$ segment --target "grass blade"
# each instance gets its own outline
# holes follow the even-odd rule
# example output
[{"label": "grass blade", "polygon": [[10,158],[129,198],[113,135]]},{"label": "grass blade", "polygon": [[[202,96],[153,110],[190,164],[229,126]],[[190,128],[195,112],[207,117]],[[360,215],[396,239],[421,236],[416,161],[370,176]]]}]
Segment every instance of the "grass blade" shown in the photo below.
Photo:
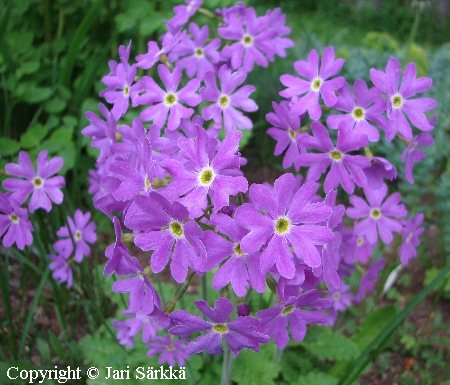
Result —
[{"label": "grass blade", "polygon": [[353,381],[356,380],[368,363],[375,358],[377,354],[384,345],[406,318],[430,292],[444,280],[450,271],[450,262],[444,268],[429,285],[425,287],[403,311],[398,314],[391,324],[381,331],[367,347],[348,368],[345,374],[341,378],[337,385],[345,385],[352,384]]}]

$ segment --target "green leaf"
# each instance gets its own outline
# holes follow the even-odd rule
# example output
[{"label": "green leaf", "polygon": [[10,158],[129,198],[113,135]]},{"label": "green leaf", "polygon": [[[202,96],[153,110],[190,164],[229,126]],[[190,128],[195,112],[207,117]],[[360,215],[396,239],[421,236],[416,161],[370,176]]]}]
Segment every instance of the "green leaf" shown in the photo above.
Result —
[{"label": "green leaf", "polygon": [[37,346],[42,359],[46,363],[50,363],[51,361],[51,352],[49,344],[43,339],[39,337],[37,339]]},{"label": "green leaf", "polygon": [[36,86],[29,89],[24,93],[23,98],[27,103],[34,104],[40,103],[48,99],[52,94],[52,89],[49,87],[40,87]]},{"label": "green leaf", "polygon": [[358,332],[354,335],[353,339],[359,348],[361,350],[365,349],[379,332],[383,330],[386,326],[390,324],[397,314],[397,310],[392,306],[388,306],[379,309],[368,315],[366,319],[358,328]]},{"label": "green leaf", "polygon": [[278,375],[280,368],[273,360],[273,356],[275,347],[274,343],[269,345],[263,345],[260,352],[256,352],[249,350],[243,350],[235,360],[234,358],[231,377],[235,381],[239,384],[246,385],[252,385],[275,384],[274,380]]},{"label": "green leaf", "polygon": [[20,144],[24,149],[28,149],[34,147],[40,143],[45,137],[48,131],[47,127],[43,125],[38,123],[28,129],[25,133],[21,135],[20,140]]},{"label": "green leaf", "polygon": [[31,62],[26,62],[21,65],[16,71],[16,76],[19,80],[23,75],[27,75],[32,74],[38,71],[40,67],[40,62],[38,61],[29,61]]},{"label": "green leaf", "polygon": [[66,361],[66,354],[62,345],[60,341],[56,335],[50,330],[48,332],[50,343],[51,346],[54,351],[62,361]]},{"label": "green leaf", "polygon": [[60,97],[54,97],[45,103],[45,111],[51,114],[56,114],[60,113],[66,108],[67,104],[65,100],[64,100]]},{"label": "green leaf", "polygon": [[13,139],[3,137],[0,141],[0,157],[10,156],[15,154],[18,153],[21,148],[21,146],[19,142]]},{"label": "green leaf", "polygon": [[309,330],[303,344],[310,353],[320,359],[339,360],[344,360],[356,358],[359,354],[359,350],[355,342],[344,336],[333,332],[328,328],[314,328]]},{"label": "green leaf", "polygon": [[306,376],[300,376],[296,384],[299,385],[336,385],[337,381],[337,379],[320,372],[311,372]]},{"label": "green leaf", "polygon": [[[442,270],[435,267],[433,267],[431,268],[426,270],[425,275],[425,285],[428,285],[440,272]],[[443,291],[450,292],[450,279],[447,278]],[[449,275],[447,275],[450,276],[450,272]]]},{"label": "green leaf", "polygon": [[[0,383],[4,385],[15,384],[24,384],[25,381],[22,378],[21,380],[19,375],[20,371],[24,370],[28,371],[34,369],[39,369],[39,368],[27,362],[23,361],[4,362],[0,361]],[[18,370],[12,369],[9,371],[9,378],[8,376],[8,370],[11,368],[18,368]],[[13,381],[10,377],[16,377],[17,375],[18,379],[14,379]]]}]

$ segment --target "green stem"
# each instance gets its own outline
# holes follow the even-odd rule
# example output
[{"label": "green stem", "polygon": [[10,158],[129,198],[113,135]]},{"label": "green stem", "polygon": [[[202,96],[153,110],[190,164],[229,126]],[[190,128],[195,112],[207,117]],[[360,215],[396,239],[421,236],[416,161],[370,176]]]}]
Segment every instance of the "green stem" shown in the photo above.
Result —
[{"label": "green stem", "polygon": [[186,279],[183,283],[178,286],[173,297],[165,304],[163,308],[164,312],[169,313],[171,313],[175,308],[176,304],[178,301],[182,296],[188,287],[192,278],[195,274],[195,272],[191,272],[191,273]]},{"label": "green stem", "polygon": [[277,348],[274,354],[274,363],[279,364],[281,360],[282,356],[284,350],[283,349],[279,349]]},{"label": "green stem", "polygon": [[232,357],[232,353],[228,345],[225,345],[223,356],[222,376],[221,377],[221,385],[231,385],[231,376],[233,359]]}]

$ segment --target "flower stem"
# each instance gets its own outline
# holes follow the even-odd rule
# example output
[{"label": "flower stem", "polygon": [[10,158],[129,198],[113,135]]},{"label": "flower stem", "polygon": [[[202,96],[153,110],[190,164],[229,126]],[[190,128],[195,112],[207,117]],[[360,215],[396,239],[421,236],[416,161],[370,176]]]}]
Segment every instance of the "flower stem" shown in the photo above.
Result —
[{"label": "flower stem", "polygon": [[223,356],[222,376],[221,377],[221,385],[231,385],[231,375],[233,359],[232,357],[232,353],[228,346],[229,345],[225,345]]}]

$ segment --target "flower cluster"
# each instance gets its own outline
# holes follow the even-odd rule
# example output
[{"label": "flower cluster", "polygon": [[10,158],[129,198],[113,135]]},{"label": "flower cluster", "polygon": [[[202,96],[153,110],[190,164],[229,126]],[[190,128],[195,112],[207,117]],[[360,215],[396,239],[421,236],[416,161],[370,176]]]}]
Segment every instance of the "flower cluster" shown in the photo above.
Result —
[{"label": "flower cluster", "polygon": [[[387,181],[397,177],[397,170],[388,160],[370,153],[369,142],[379,141],[381,129],[389,142],[397,136],[412,146],[405,154],[407,179],[412,180],[412,163],[423,157],[416,146],[431,144],[428,138],[413,138],[411,124],[427,135],[435,123],[424,114],[436,106],[430,98],[412,98],[430,87],[432,80],[416,77],[413,62],[405,68],[402,84],[398,86],[401,71],[397,59],[390,59],[385,73],[374,69],[370,73],[374,87],[370,88],[361,78],[355,82],[353,93],[343,77],[336,76],[344,64],[344,59],[336,59],[333,47],[326,48],[321,58],[316,50],[311,51],[306,61],[299,60],[293,65],[299,76],[284,74],[279,80],[286,88],[279,93],[284,98],[266,118],[272,126],[267,133],[277,141],[275,155],[285,154],[282,166],[304,172],[304,176],[286,172],[272,184],[249,184],[240,168],[246,161],[238,151],[243,130],[252,129],[253,123],[245,114],[259,108],[250,97],[256,88],[245,83],[248,73],[257,65],[265,67],[277,55],[284,57],[293,42],[286,36],[290,31],[279,8],[257,17],[255,10],[242,4],[215,11],[220,23],[215,31],[187,21],[202,9],[200,0],[174,7],[175,16],[166,23],[168,31],[161,39],[161,45],[154,41],[148,42],[148,52],[130,59],[131,45],[119,47],[120,62],[109,62],[110,73],[101,80],[108,87],[100,94],[110,106],[98,105],[103,118],[88,111],[89,125],[81,132],[92,139],[92,146],[100,150],[95,169],[90,171],[94,205],[113,221],[116,240],[106,249],[105,275],[116,274],[113,291],[129,294],[128,320],[114,322],[121,343],[131,347],[139,329],[151,355],[161,353],[160,360],[182,365],[187,356],[204,351],[214,354],[222,353],[223,339],[236,357],[245,348],[257,351],[271,339],[283,350],[289,340],[289,331],[295,341],[304,339],[307,323],[332,324],[338,311],[343,311],[354,298],[344,280],[357,263],[367,269],[355,301],[372,289],[383,259],[367,266],[377,242],[391,243],[395,233],[403,234],[403,244],[400,250],[402,263],[415,256],[421,218],[405,219],[407,212],[398,193],[388,194]],[[223,292],[212,307],[205,301],[196,301],[195,305],[203,317],[174,308],[194,276],[212,275],[212,289]],[[173,297],[164,305],[154,285],[155,276],[166,270],[179,285]],[[277,300],[269,309],[250,309],[244,299],[253,290],[262,294],[268,286]],[[144,267],[126,245],[127,241],[149,254]],[[337,201],[340,187],[349,196],[350,208]],[[323,108],[321,102],[336,113],[319,122]],[[155,76],[136,77],[138,68],[152,69]],[[165,329],[175,338],[155,334]],[[230,297],[232,293],[237,304],[237,316]]]}]

